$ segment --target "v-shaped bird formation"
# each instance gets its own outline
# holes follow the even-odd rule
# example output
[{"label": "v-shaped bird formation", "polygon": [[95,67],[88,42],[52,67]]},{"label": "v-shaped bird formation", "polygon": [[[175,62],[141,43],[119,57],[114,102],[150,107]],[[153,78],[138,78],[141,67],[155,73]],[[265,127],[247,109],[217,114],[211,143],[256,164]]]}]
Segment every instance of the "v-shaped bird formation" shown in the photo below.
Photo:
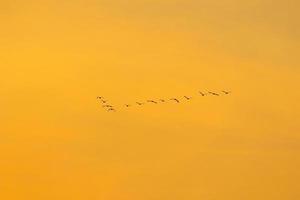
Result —
[{"label": "v-shaped bird formation", "polygon": [[[227,95],[231,94],[231,91],[230,91],[223,90],[219,92],[215,92],[209,91],[205,92],[199,91],[196,96],[186,96],[186,95],[179,97],[174,97],[162,99],[148,99],[144,101],[138,101],[131,103],[132,104],[127,103],[122,106],[119,107],[122,107],[127,108],[135,106],[142,106],[146,104],[161,104],[169,102],[172,102],[177,104],[181,103],[185,101],[189,101],[195,99],[193,98],[198,96],[203,97],[211,95],[209,96],[214,96],[218,97],[223,95]],[[109,102],[107,99],[102,96],[97,96],[97,100],[98,99],[100,103],[102,108],[106,110],[108,112],[116,112],[117,110],[115,106],[110,103]]]}]

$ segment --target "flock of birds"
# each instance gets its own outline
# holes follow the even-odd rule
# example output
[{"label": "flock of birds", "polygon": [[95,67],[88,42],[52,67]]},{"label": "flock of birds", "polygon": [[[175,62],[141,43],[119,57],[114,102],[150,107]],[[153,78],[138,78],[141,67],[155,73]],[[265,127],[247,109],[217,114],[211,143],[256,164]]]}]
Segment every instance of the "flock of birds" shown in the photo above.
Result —
[{"label": "flock of birds", "polygon": [[[180,103],[183,101],[188,101],[192,99],[194,97],[188,96],[184,96],[181,98],[175,97],[167,99],[159,99],[155,100],[149,99],[143,102],[136,102],[133,104],[124,104],[124,107],[127,108],[133,106],[133,105],[142,106],[147,103],[157,104],[160,103],[165,103],[168,101],[172,101],[176,103]],[[100,101],[101,105],[106,111],[111,112],[116,112],[116,108],[111,104],[105,98],[101,96],[99,96],[96,98]],[[205,96],[210,95],[215,96],[228,95],[232,92],[223,90],[219,92],[213,92],[209,91],[205,93],[204,93],[200,91],[199,90],[198,95]]]}]

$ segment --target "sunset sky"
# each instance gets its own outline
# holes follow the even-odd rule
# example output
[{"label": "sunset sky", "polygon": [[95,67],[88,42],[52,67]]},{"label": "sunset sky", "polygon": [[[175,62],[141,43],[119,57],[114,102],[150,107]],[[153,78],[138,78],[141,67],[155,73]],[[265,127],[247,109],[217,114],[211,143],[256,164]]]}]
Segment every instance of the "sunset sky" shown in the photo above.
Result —
[{"label": "sunset sky", "polygon": [[[218,0],[43,0],[0,0],[0,199],[7,200],[295,200],[300,199],[299,181],[300,177],[300,64],[299,58],[300,40],[300,2],[296,0]],[[151,99],[167,98],[178,97],[182,103],[170,102],[125,108],[124,104]],[[102,108],[97,96],[103,96],[116,107],[117,112],[108,112]],[[201,97],[197,91],[210,91],[219,92],[223,90],[233,91],[229,95]],[[184,94],[193,97],[190,101],[183,101]]]}]

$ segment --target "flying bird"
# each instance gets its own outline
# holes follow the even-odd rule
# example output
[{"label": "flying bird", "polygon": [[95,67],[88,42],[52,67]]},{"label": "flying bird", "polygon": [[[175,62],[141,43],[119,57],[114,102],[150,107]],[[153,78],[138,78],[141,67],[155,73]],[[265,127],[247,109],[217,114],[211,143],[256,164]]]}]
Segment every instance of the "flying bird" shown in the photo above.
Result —
[{"label": "flying bird", "polygon": [[137,102],[136,103],[136,104],[141,105],[143,105],[143,103]]},{"label": "flying bird", "polygon": [[219,94],[213,92],[209,92],[209,94],[211,94],[215,96],[219,96]]},{"label": "flying bird", "polygon": [[172,98],[169,100],[173,100],[177,102],[177,103],[181,102],[176,98]]},{"label": "flying bird", "polygon": [[110,112],[108,111],[115,111],[113,112],[117,111],[113,108],[111,108],[106,111]]},{"label": "flying bird", "polygon": [[222,92],[227,95],[232,92],[228,91],[225,91],[223,90]]},{"label": "flying bird", "polygon": [[199,92],[201,96],[205,96],[205,93]]},{"label": "flying bird", "polygon": [[102,99],[104,97],[98,96],[97,99]]},{"label": "flying bird", "polygon": [[102,101],[103,104],[107,103],[107,101],[103,100]]},{"label": "flying bird", "polygon": [[165,100],[163,99],[158,99],[162,102],[165,102]]},{"label": "flying bird", "polygon": [[130,105],[129,104],[125,104],[126,107],[130,107]]},{"label": "flying bird", "polygon": [[192,98],[190,97],[185,96],[184,97],[186,100],[190,100]]},{"label": "flying bird", "polygon": [[108,105],[104,105],[101,107],[107,107],[112,108],[114,106]]},{"label": "flying bird", "polygon": [[157,104],[157,102],[152,100],[148,100],[146,101],[152,103]]}]

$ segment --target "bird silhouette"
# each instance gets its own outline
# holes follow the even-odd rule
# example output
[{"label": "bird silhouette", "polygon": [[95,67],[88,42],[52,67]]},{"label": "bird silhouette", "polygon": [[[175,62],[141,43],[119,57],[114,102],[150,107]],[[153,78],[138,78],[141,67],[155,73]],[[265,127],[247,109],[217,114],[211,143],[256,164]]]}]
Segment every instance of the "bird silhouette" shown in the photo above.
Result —
[{"label": "bird silhouette", "polygon": [[103,104],[107,103],[107,101],[103,100],[102,101]]},{"label": "bird silhouette", "polygon": [[202,96],[205,96],[206,94],[201,92],[200,90],[199,94]]},{"label": "bird silhouette", "polygon": [[98,96],[97,95],[97,99],[102,99],[104,97]]},{"label": "bird silhouette", "polygon": [[136,103],[136,104],[141,105],[143,105],[143,103],[137,102]]},{"label": "bird silhouette", "polygon": [[215,96],[219,96],[220,95],[214,92],[210,92],[208,93]]},{"label": "bird silhouette", "polygon": [[104,105],[101,107],[105,107],[112,108],[114,106],[108,105]]},{"label": "bird silhouette", "polygon": [[172,98],[169,100],[173,100],[177,102],[177,103],[181,102],[176,98]]},{"label": "bird silhouette", "polygon": [[115,112],[116,110],[113,108],[111,108],[107,110],[108,112],[111,111]]},{"label": "bird silhouette", "polygon": [[183,97],[187,100],[190,100],[191,98],[192,97],[185,96]]},{"label": "bird silhouette", "polygon": [[126,107],[130,107],[130,105],[129,104],[125,104]]},{"label": "bird silhouette", "polygon": [[157,104],[157,102],[153,100],[147,100],[147,102]]},{"label": "bird silhouette", "polygon": [[232,92],[228,91],[225,91],[223,90],[222,92],[227,95]]},{"label": "bird silhouette", "polygon": [[159,101],[164,102],[166,101],[163,99],[159,99]]}]

